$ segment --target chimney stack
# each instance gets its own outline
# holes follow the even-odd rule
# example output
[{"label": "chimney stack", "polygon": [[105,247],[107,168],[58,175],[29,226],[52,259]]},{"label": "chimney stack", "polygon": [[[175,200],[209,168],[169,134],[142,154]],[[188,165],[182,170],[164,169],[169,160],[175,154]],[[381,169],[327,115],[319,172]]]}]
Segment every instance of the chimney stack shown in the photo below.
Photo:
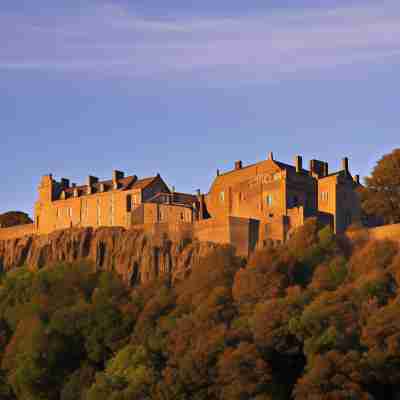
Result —
[{"label": "chimney stack", "polygon": [[313,159],[309,161],[309,171],[312,176],[312,173],[315,173],[315,160]]},{"label": "chimney stack", "polygon": [[242,162],[243,161],[240,160],[236,161],[234,166],[235,170],[239,170],[242,169]]},{"label": "chimney stack", "polygon": [[297,155],[295,158],[295,160],[296,172],[298,173],[302,171],[303,167],[302,163],[303,161],[301,156]]},{"label": "chimney stack", "polygon": [[64,188],[69,188],[70,182],[70,180],[65,178],[61,178],[61,186]]},{"label": "chimney stack", "polygon": [[273,152],[269,152],[268,155],[268,160],[274,160],[274,157]]},{"label": "chimney stack", "polygon": [[349,161],[347,157],[344,157],[342,160],[342,170],[344,170],[346,172],[350,171],[349,170]]},{"label": "chimney stack", "polygon": [[325,177],[329,175],[329,164],[326,162],[324,162],[323,172],[323,176]]},{"label": "chimney stack", "polygon": [[114,183],[118,181],[119,180],[124,178],[124,172],[116,170],[115,169],[112,173],[112,179]]},{"label": "chimney stack", "polygon": [[92,186],[97,183],[98,183],[99,179],[96,177],[92,176],[88,176],[87,181],[87,186]]}]

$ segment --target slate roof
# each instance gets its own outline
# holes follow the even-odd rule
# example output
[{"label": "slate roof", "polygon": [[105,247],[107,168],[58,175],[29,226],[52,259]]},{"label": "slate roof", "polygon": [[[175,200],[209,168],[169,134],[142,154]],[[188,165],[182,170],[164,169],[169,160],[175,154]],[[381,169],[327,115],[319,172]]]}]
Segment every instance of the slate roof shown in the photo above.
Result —
[{"label": "slate roof", "polygon": [[[99,192],[101,185],[105,185],[104,186],[105,191],[118,190],[140,189],[144,189],[156,180],[159,176],[148,177],[138,180],[136,175],[133,175],[122,178],[118,180],[118,189],[114,189],[113,182],[112,180],[108,180],[102,181],[97,182],[92,185],[93,190],[93,194]],[[80,185],[73,187],[73,186],[63,189],[67,198],[74,194],[74,190],[78,190],[79,195],[87,195],[87,185]]]}]

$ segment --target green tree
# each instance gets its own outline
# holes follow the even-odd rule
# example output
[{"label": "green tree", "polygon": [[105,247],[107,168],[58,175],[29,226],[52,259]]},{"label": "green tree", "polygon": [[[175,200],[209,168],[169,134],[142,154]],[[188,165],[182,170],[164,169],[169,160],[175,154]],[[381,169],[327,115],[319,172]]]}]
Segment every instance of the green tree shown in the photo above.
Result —
[{"label": "green tree", "polygon": [[383,156],[376,164],[370,177],[365,178],[366,187],[361,191],[362,207],[367,215],[382,217],[385,223],[400,223],[400,217],[400,149],[395,149],[390,153]]}]

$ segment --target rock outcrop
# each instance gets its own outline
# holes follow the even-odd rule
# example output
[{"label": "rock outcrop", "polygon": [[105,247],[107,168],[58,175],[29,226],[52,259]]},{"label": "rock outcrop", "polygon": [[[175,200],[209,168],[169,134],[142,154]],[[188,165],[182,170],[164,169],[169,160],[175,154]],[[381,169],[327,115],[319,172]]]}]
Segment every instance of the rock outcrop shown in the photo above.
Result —
[{"label": "rock outcrop", "polygon": [[184,242],[174,243],[166,239],[156,241],[142,232],[135,230],[126,230],[122,228],[102,228],[98,229],[86,228],[72,228],[72,229],[57,231],[45,236],[27,236],[17,239],[0,241],[0,269],[6,271],[23,266],[27,266],[31,269],[39,269],[45,266],[52,266],[62,262],[71,262],[85,260],[90,261],[97,270],[115,270],[126,282],[132,286],[145,283],[163,276],[170,276],[172,280],[182,279],[189,273],[192,266],[199,258],[205,256],[217,246],[211,243],[199,242]]}]

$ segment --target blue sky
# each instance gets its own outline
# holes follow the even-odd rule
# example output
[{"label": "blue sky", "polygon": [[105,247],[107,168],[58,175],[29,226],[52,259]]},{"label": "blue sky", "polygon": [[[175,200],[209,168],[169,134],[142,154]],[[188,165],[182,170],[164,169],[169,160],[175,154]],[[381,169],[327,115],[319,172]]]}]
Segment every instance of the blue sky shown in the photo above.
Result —
[{"label": "blue sky", "polygon": [[381,155],[399,146],[400,30],[400,2],[396,0],[370,1],[274,1],[203,0],[189,5],[186,0],[125,0],[105,1],[3,0],[0,5],[0,183],[1,191],[0,212],[15,209],[31,212],[40,176],[47,173],[81,183],[89,173],[107,179],[115,168],[140,176],[149,176],[160,172],[167,182],[182,191],[208,190],[217,168],[228,171],[236,159],[243,159],[244,164],[264,159],[270,150],[278,160],[290,162],[296,154],[302,154],[307,162],[311,157],[329,161],[331,169],[337,169],[343,156],[349,156],[351,171],[366,176]]}]

